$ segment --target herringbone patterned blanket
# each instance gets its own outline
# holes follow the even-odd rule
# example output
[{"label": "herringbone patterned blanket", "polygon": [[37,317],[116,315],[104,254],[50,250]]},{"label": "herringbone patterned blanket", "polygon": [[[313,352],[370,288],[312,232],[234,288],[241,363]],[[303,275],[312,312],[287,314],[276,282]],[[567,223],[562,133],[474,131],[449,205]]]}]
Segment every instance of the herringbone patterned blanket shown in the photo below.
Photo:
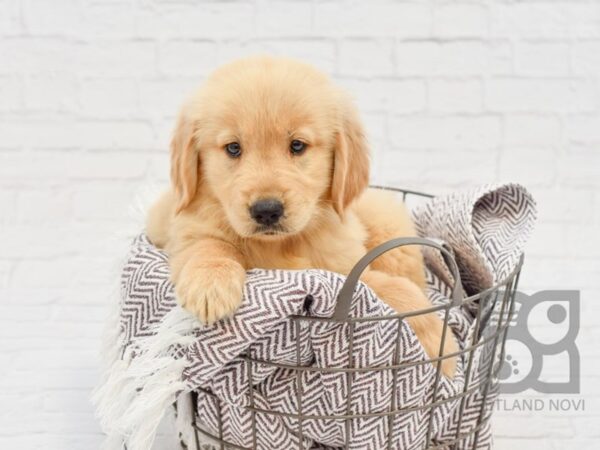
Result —
[{"label": "herringbone patterned blanket", "polygon": [[[135,238],[121,277],[121,300],[115,315],[115,335],[106,342],[114,351],[104,382],[94,395],[102,425],[108,434],[107,445],[132,450],[150,449],[157,425],[168,406],[177,399],[180,431],[189,448],[193,448],[189,393],[196,390],[198,424],[206,430],[238,446],[271,450],[300,448],[299,422],[291,417],[257,413],[254,418],[245,407],[252,401],[258,409],[294,414],[298,411],[297,391],[300,380],[304,415],[382,414],[347,421],[330,419],[302,420],[302,448],[339,448],[348,440],[350,449],[422,449],[427,439],[439,446],[474,428],[481,412],[482,394],[479,389],[467,389],[463,407],[459,409],[460,399],[442,402],[464,392],[467,358],[459,360],[457,376],[452,380],[442,377],[435,391],[436,368],[426,361],[427,355],[406,322],[380,321],[357,323],[350,362],[347,324],[318,321],[293,322],[290,315],[331,316],[344,276],[320,270],[293,271],[256,269],[249,271],[242,306],[234,317],[204,327],[177,305],[169,275],[168,256],[152,245],[144,234]],[[434,199],[413,212],[420,236],[441,239],[454,251],[466,292],[475,293],[507,277],[516,266],[535,220],[535,205],[529,193],[519,185],[490,186]],[[436,304],[448,302],[453,279],[441,258],[436,253],[426,252],[430,301]],[[304,370],[299,377],[289,368],[252,364],[251,368],[241,355],[277,363],[332,368],[388,366],[395,361],[414,364],[398,369],[395,382],[392,370],[356,372],[349,378],[340,372],[318,373]],[[473,326],[477,304],[451,309],[449,324],[462,349],[479,338]],[[362,283],[355,291],[350,317],[367,317],[394,313]],[[480,383],[479,366],[487,366],[485,345],[474,353],[468,388]],[[491,447],[491,432],[488,424],[479,430],[477,448]],[[494,390],[488,393],[484,410],[487,414],[496,395]],[[384,414],[393,408],[405,410],[390,420]],[[469,439],[451,448],[471,448]],[[298,332],[302,338],[299,350],[295,344]],[[441,403],[435,409],[427,408],[434,400]],[[401,336],[396,356],[396,336]],[[492,319],[485,326],[495,327]]]}]

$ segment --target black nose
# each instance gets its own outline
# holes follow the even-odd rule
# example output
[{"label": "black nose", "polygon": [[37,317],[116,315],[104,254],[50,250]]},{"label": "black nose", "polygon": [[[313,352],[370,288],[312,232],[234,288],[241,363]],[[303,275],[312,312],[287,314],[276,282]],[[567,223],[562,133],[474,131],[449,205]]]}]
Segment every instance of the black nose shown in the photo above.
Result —
[{"label": "black nose", "polygon": [[258,223],[265,226],[275,225],[283,214],[284,210],[283,204],[279,200],[273,199],[263,199],[255,202],[250,208],[250,213],[253,219]]}]

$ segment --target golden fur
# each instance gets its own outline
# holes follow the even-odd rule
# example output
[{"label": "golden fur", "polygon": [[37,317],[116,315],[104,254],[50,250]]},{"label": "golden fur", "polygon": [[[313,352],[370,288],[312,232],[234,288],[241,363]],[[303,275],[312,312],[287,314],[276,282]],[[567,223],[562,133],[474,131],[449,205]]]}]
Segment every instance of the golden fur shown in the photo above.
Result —
[{"label": "golden fur", "polygon": [[[405,208],[388,193],[366,189],[369,176],[368,147],[357,112],[349,98],[324,75],[308,65],[292,60],[264,57],[255,57],[234,62],[217,70],[183,107],[177,122],[171,147],[171,167],[172,189],[161,197],[149,213],[147,228],[150,239],[169,253],[173,280],[179,302],[202,321],[210,323],[234,313],[241,301],[246,268],[302,269],[321,268],[346,274],[367,250],[391,238],[414,235],[414,229]],[[404,312],[431,307],[423,291],[425,284],[423,263],[420,250],[412,246],[393,250],[375,261],[362,278],[376,293],[396,310]],[[435,314],[412,317],[409,321],[430,357],[438,356],[443,325]],[[259,228],[248,209],[256,200],[273,197],[284,205],[285,210],[277,229],[265,231]],[[240,143],[241,156],[233,158],[226,153],[225,146],[232,142]],[[306,143],[306,148],[300,155],[289,152],[292,139]],[[451,377],[455,369],[454,357],[442,362],[443,373]],[[453,339],[446,339],[445,354],[457,350]]]}]

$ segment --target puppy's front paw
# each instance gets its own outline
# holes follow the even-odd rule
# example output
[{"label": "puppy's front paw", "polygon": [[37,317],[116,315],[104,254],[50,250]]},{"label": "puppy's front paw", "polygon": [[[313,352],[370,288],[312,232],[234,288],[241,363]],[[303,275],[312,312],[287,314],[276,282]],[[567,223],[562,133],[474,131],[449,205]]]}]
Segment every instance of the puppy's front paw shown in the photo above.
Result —
[{"label": "puppy's front paw", "polygon": [[230,316],[237,310],[241,303],[243,290],[246,274],[244,268],[237,262],[230,259],[223,258],[215,260],[206,261],[195,264],[187,264],[178,278],[175,288],[179,303],[186,309],[195,315],[203,323],[210,324],[220,319]]}]

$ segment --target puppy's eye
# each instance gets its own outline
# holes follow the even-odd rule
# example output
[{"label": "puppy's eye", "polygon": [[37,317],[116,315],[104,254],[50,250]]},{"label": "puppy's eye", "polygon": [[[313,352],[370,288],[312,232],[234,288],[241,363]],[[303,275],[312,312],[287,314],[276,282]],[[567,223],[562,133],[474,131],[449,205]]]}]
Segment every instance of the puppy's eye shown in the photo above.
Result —
[{"label": "puppy's eye", "polygon": [[290,150],[292,154],[301,154],[306,148],[306,144],[303,142],[299,140],[292,140],[291,144],[290,145]]},{"label": "puppy's eye", "polygon": [[235,158],[239,157],[241,154],[241,148],[240,144],[236,142],[233,142],[228,144],[224,147],[229,157]]}]

